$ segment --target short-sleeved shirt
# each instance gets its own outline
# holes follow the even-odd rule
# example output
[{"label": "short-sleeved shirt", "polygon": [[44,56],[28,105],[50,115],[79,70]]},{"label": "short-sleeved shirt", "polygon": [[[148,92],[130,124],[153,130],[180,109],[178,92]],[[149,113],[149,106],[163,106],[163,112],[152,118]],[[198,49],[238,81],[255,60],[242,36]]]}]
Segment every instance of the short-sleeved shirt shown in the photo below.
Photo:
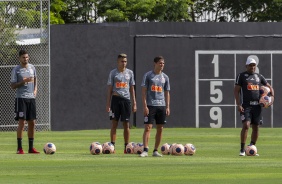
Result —
[{"label": "short-sleeved shirt", "polygon": [[236,78],[235,85],[237,85],[241,86],[241,96],[243,104],[247,105],[250,104],[250,101],[259,101],[260,97],[260,94],[259,89],[261,85],[266,85],[267,83],[266,79],[261,74],[255,73],[252,74],[247,72],[243,72],[243,73],[238,74]]},{"label": "short-sleeved shirt", "polygon": [[135,85],[134,76],[133,71],[129,69],[125,69],[125,71],[124,72],[120,72],[117,68],[115,69],[114,69],[110,72],[109,77],[107,83],[107,85],[111,85],[113,88],[113,92],[115,92],[119,94],[120,96],[129,100],[130,100],[130,92],[129,90],[130,86]]},{"label": "short-sleeved shirt", "polygon": [[[27,64],[27,66],[28,67],[24,68],[20,65],[17,66],[13,68],[11,75],[11,83],[17,83],[23,81],[23,78],[27,78],[32,77],[36,78],[36,76],[37,76],[35,67],[31,64]],[[35,86],[34,87],[34,82],[30,82],[26,83],[22,86],[16,89],[16,98],[28,98],[33,99],[35,98],[34,94],[34,90]]]},{"label": "short-sleeved shirt", "polygon": [[143,80],[141,86],[147,88],[147,95],[146,99],[148,107],[149,106],[166,106],[164,91],[169,91],[170,89],[169,77],[164,73],[163,72],[160,74],[155,74],[154,71],[149,71],[144,75]]}]

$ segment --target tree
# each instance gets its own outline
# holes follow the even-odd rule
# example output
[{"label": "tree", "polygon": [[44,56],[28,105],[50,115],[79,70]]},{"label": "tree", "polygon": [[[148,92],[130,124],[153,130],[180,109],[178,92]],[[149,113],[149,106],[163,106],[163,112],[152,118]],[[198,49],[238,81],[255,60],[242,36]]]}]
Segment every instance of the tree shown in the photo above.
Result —
[{"label": "tree", "polygon": [[50,24],[64,24],[65,22],[62,17],[60,13],[67,10],[67,4],[61,0],[51,0],[50,9]]}]

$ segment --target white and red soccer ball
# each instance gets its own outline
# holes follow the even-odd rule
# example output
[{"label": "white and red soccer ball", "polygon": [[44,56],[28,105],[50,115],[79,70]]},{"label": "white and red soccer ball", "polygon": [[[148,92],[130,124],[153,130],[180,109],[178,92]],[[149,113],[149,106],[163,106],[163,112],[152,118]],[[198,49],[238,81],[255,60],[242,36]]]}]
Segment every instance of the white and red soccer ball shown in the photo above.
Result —
[{"label": "white and red soccer ball", "polygon": [[255,145],[248,145],[245,150],[246,155],[249,156],[256,156],[257,153],[257,149]]},{"label": "white and red soccer ball", "polygon": [[174,155],[180,156],[184,154],[184,146],[181,144],[177,144],[173,145],[171,154]]},{"label": "white and red soccer ball", "polygon": [[51,143],[46,143],[44,146],[43,150],[45,154],[54,154],[56,152],[56,148],[55,144]]},{"label": "white and red soccer ball", "polygon": [[260,103],[262,107],[267,108],[271,105],[272,100],[270,96],[262,96],[259,101],[259,103]]},{"label": "white and red soccer ball", "polygon": [[114,153],[115,149],[113,144],[110,142],[106,142],[102,144],[102,153],[105,154],[110,154]]},{"label": "white and red soccer ball", "polygon": [[127,144],[126,147],[126,153],[130,154],[134,154],[134,150],[135,144],[134,142],[131,142]]},{"label": "white and red soccer ball", "polygon": [[184,154],[186,155],[190,155],[190,156],[194,155],[196,151],[196,147],[192,144],[190,143],[188,143],[184,145]]},{"label": "white and red soccer ball", "polygon": [[143,152],[144,146],[142,143],[138,143],[136,145],[135,143],[133,150],[135,155],[136,154],[141,154]]},{"label": "white and red soccer ball", "polygon": [[164,155],[169,155],[170,154],[170,150],[169,152],[171,145],[170,144],[166,143],[162,145],[161,148],[161,153]]},{"label": "white and red soccer ball", "polygon": [[270,94],[270,88],[266,86],[261,86],[259,90],[260,91],[260,95],[263,96],[269,96]]},{"label": "white and red soccer ball", "polygon": [[92,142],[90,146],[90,153],[93,155],[98,155],[102,153],[102,145],[98,142]]}]

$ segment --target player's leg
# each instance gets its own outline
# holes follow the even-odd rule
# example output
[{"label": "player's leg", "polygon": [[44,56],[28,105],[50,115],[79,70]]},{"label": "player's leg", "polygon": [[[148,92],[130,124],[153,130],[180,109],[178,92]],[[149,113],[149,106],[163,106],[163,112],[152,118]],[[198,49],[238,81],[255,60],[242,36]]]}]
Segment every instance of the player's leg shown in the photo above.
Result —
[{"label": "player's leg", "polygon": [[116,96],[113,95],[111,101],[111,108],[110,119],[112,123],[111,122],[110,136],[111,142],[115,147],[116,137],[116,132],[118,124],[118,123],[120,116],[120,108],[119,104],[120,98]]},{"label": "player's leg", "polygon": [[162,155],[158,153],[158,149],[161,142],[162,138],[163,127],[166,122],[166,108],[164,107],[156,107],[157,111],[156,116],[156,129],[155,142],[155,146],[153,152],[153,156],[161,157]]},{"label": "player's leg", "polygon": [[129,142],[130,138],[130,127],[129,122],[131,114],[131,104],[130,100],[124,99],[123,98],[120,104],[121,112],[121,121],[123,122],[123,126],[124,132],[123,130],[124,142],[124,153],[128,153],[126,151],[126,147]]},{"label": "player's leg", "polygon": [[144,125],[143,140],[144,149],[143,152],[139,155],[142,157],[147,157],[148,155],[149,145],[148,147],[150,137],[150,133],[153,125],[151,124],[146,124]]},{"label": "player's leg", "polygon": [[263,123],[262,120],[262,107],[258,105],[259,106],[255,106],[252,111],[253,115],[252,117],[253,117],[251,125],[252,125],[252,132],[250,145],[255,145],[257,141],[259,134],[259,126]]},{"label": "player's leg", "polygon": [[36,112],[36,108],[35,99],[29,99],[31,100],[27,100],[27,118],[26,118],[28,125],[28,132],[29,148],[28,152],[31,153],[35,154],[39,154],[40,152],[37,151],[34,147],[34,138],[35,130]]},{"label": "player's leg", "polygon": [[257,141],[259,134],[259,125],[255,124],[252,124],[252,128],[251,141],[250,145],[255,145]]},{"label": "player's leg", "polygon": [[115,147],[116,137],[116,130],[118,125],[118,121],[114,119],[113,118],[110,132],[110,136],[111,142]]},{"label": "player's leg", "polygon": [[245,145],[248,134],[248,131],[250,127],[251,115],[251,111],[250,113],[251,108],[249,107],[244,107],[244,111],[242,114],[241,112],[242,127],[240,135],[241,145],[240,152],[239,156],[245,156]]},{"label": "player's leg", "polygon": [[22,148],[22,144],[23,132],[25,123],[26,115],[26,108],[25,104],[24,99],[20,98],[16,98],[15,101],[15,120],[18,121],[17,134],[17,154],[24,154],[24,152]]}]

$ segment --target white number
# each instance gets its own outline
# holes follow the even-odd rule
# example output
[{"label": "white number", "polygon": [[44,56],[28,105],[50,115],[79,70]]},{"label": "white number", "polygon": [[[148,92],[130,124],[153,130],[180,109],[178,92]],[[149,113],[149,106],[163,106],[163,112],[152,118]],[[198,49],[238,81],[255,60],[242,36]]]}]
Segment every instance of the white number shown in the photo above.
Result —
[{"label": "white number", "polygon": [[213,128],[221,128],[222,124],[222,111],[220,107],[212,107],[210,110],[210,118],[215,121],[217,121],[217,123],[210,123],[210,127]]},{"label": "white number", "polygon": [[214,55],[214,57],[212,61],[212,62],[214,65],[214,77],[219,77],[219,72],[218,59],[218,55]]},{"label": "white number", "polygon": [[213,95],[217,95],[217,99],[216,97],[210,97],[210,100],[214,103],[220,103],[222,101],[223,97],[222,91],[220,89],[216,89],[216,86],[222,86],[222,81],[211,81],[210,84],[210,94]]}]

